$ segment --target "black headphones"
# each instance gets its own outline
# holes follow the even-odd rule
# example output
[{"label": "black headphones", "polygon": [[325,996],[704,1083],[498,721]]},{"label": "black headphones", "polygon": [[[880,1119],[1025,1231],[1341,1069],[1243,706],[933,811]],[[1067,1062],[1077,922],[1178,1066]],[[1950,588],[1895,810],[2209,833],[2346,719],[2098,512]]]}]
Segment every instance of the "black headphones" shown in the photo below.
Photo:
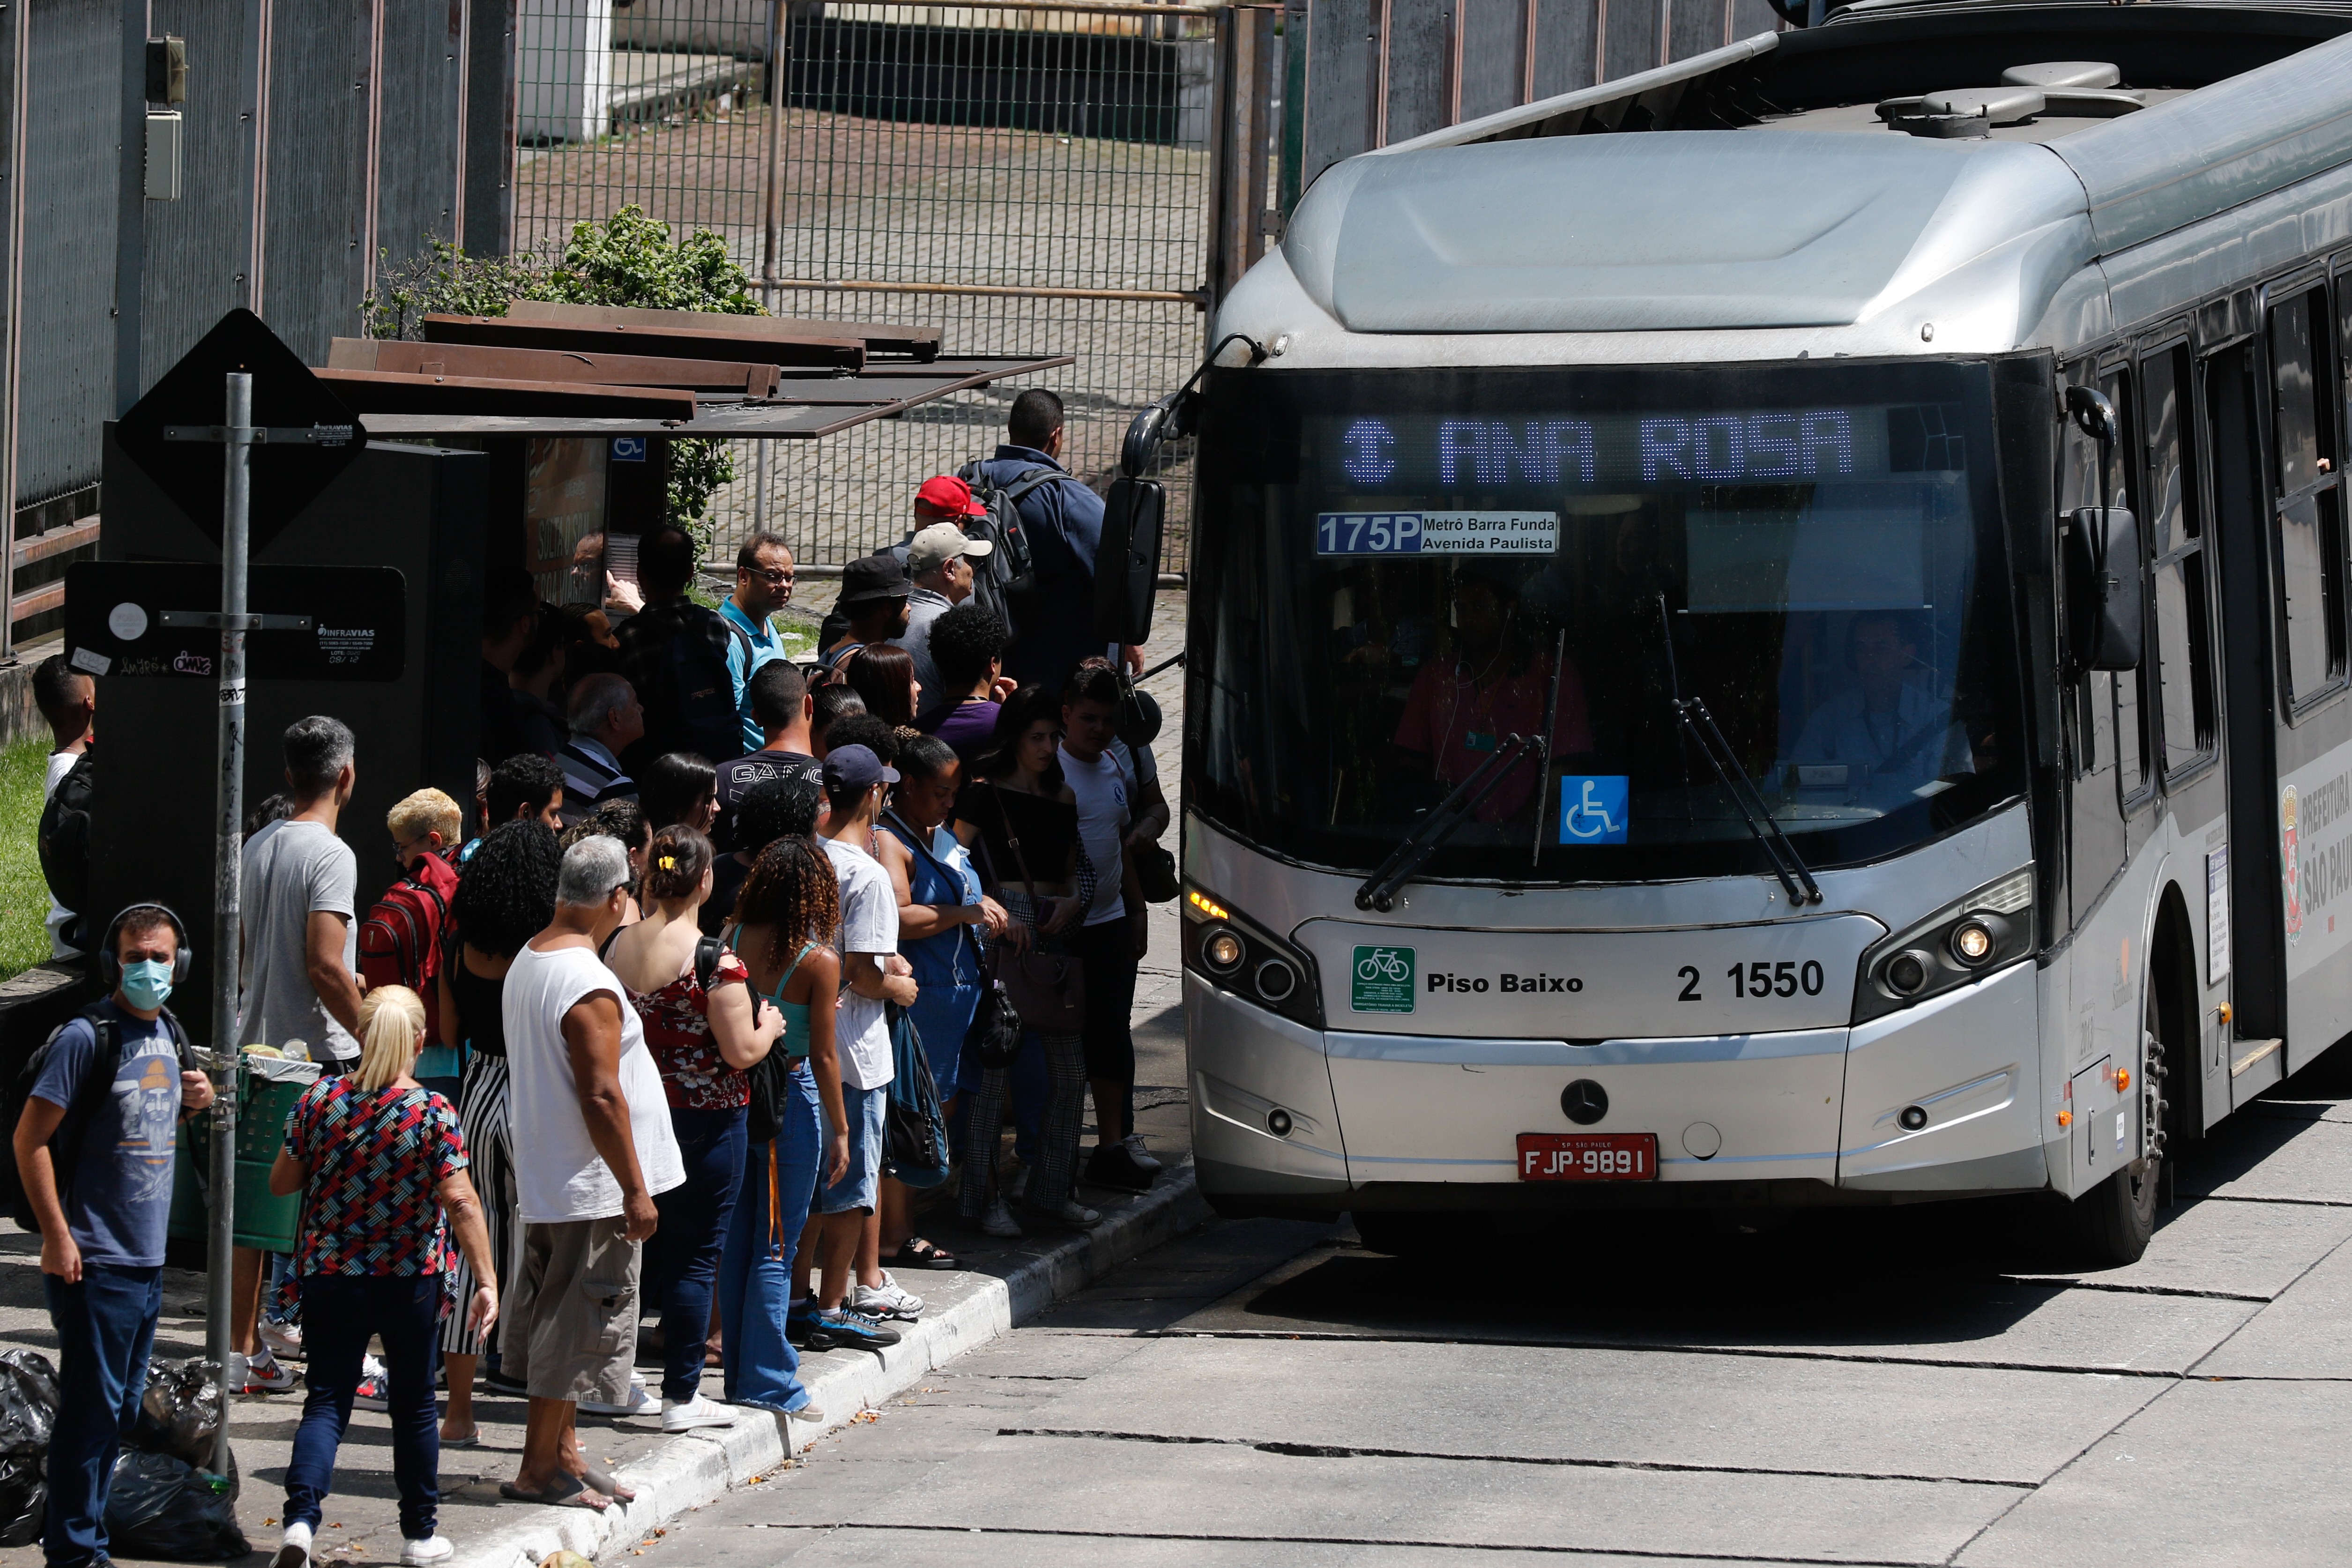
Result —
[{"label": "black headphones", "polygon": [[121,977],[118,939],[129,916],[136,911],[160,911],[175,934],[176,945],[172,977],[173,986],[185,983],[193,968],[193,955],[184,923],[170,907],[151,902],[128,906],[110,924],[98,954],[98,967],[103,988],[110,993],[119,987]]}]

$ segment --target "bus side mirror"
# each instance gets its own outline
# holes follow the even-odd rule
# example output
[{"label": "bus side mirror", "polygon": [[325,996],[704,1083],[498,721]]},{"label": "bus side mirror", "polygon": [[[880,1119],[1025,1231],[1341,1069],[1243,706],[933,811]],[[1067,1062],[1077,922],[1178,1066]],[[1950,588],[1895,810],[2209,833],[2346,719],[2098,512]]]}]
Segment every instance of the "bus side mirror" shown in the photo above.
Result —
[{"label": "bus side mirror", "polygon": [[1095,632],[1104,641],[1140,646],[1149,639],[1159,569],[1165,504],[1165,487],[1157,481],[1124,476],[1112,483],[1107,497],[1104,525],[1096,557]]},{"label": "bus side mirror", "polygon": [[2124,672],[2137,668],[2142,660],[2144,626],[2139,530],[2136,516],[2126,507],[2082,507],[2065,514],[2065,552],[2071,648],[2077,669]]}]

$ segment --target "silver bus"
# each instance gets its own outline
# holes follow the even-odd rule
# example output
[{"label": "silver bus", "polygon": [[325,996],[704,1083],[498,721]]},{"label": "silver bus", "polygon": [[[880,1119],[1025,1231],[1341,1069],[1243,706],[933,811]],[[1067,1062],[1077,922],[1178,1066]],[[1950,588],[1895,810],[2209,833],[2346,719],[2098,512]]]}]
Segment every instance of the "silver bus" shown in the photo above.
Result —
[{"label": "silver bus", "polygon": [[2087,1261],[2137,1258],[2155,1223],[2165,1157],[2352,1030],[2352,659],[2344,469],[2352,277],[2352,12],[2345,6],[1859,2],[1826,20],[1344,161],[1323,173],[1216,318],[1213,364],[1168,414],[1199,441],[1186,671],[1184,999],[1197,1179],[1226,1214],[1351,1215],[1370,1245],[1409,1250],[1478,1215],[1667,1203],[1762,1209],[2043,1193]]}]

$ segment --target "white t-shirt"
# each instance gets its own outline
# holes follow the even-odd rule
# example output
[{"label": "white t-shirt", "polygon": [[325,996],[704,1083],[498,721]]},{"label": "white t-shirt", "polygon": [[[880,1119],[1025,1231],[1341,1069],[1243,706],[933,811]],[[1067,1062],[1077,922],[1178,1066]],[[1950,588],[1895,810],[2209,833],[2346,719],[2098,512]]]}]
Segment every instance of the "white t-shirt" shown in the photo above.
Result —
[{"label": "white t-shirt", "polygon": [[[841,924],[835,942],[839,954],[896,955],[898,942],[898,915],[895,894],[886,870],[866,851],[828,838],[824,843],[838,878]],[[892,1082],[894,1071],[885,1002],[855,993],[845,986],[839,995],[835,1031],[843,1083],[859,1089],[876,1089]]]},{"label": "white t-shirt", "polygon": [[650,1195],[680,1186],[686,1177],[657,1067],[646,1046],[641,1022],[619,978],[587,947],[567,946],[541,954],[526,944],[515,956],[502,989],[502,1016],[508,1051],[509,1117],[521,1216],[528,1223],[558,1223],[617,1216],[625,1210],[620,1185],[590,1139],[561,1025],[563,1015],[584,998],[601,990],[611,993],[619,1006],[622,1037],[618,1078],[628,1110],[636,1158]]},{"label": "white t-shirt", "polygon": [[1095,897],[1084,922],[1088,927],[1125,917],[1122,874],[1123,836],[1132,821],[1130,803],[1137,784],[1132,765],[1123,746],[1116,741],[1092,762],[1079,760],[1064,747],[1059,754],[1065,778],[1075,794],[1081,841],[1096,875]]},{"label": "white t-shirt", "polygon": [[[62,936],[62,929],[74,916],[75,912],[65,909],[53,894],[45,925],[49,936],[53,959],[67,959],[81,956],[81,951],[69,946]],[[59,783],[79,760],[79,753],[57,752],[47,758],[43,800],[45,808]]]}]

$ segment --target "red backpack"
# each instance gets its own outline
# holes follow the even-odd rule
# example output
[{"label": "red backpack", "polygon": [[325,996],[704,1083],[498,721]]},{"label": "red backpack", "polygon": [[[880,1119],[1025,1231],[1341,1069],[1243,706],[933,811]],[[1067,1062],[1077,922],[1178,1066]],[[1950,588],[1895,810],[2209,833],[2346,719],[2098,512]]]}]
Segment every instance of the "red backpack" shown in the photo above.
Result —
[{"label": "red backpack", "polygon": [[388,888],[361,926],[357,943],[360,970],[371,988],[389,984],[406,986],[422,997],[425,1010],[428,1042],[440,1042],[437,977],[441,971],[445,934],[448,922],[448,900],[458,880],[455,870],[437,853],[418,861],[415,869]]}]

